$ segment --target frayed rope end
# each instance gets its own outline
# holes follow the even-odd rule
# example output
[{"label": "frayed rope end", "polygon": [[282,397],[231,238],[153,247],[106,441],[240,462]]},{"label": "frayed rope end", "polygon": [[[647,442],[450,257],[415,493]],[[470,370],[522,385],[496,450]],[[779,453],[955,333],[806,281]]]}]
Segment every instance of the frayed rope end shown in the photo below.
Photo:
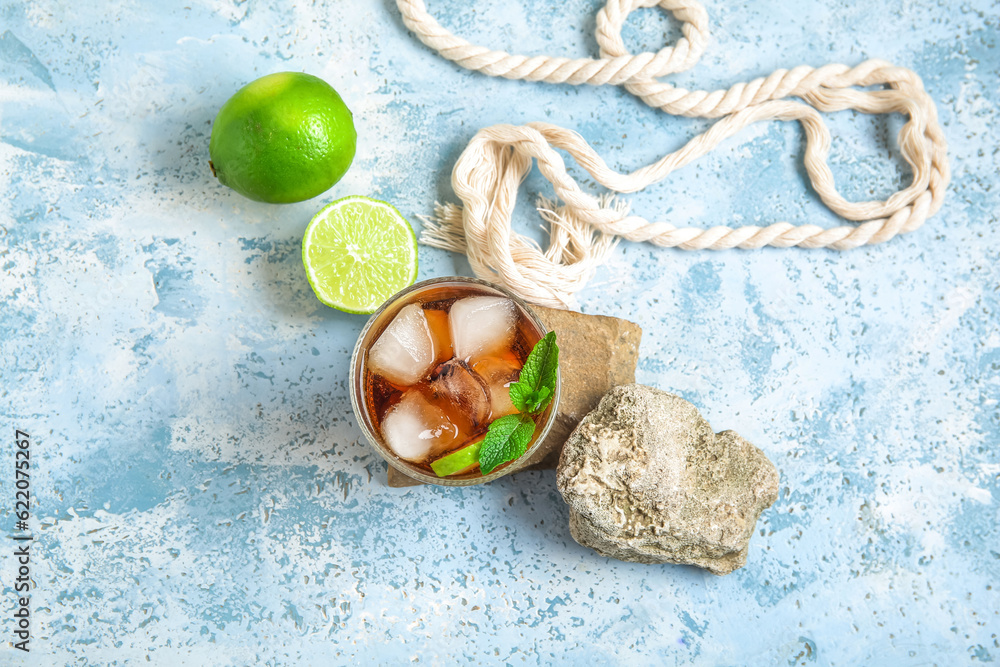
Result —
[{"label": "frayed rope end", "polygon": [[430,216],[418,215],[417,218],[423,223],[423,229],[419,238],[419,242],[425,245],[455,252],[467,253],[468,249],[464,229],[462,208],[454,204],[442,204],[435,202],[434,213]]}]

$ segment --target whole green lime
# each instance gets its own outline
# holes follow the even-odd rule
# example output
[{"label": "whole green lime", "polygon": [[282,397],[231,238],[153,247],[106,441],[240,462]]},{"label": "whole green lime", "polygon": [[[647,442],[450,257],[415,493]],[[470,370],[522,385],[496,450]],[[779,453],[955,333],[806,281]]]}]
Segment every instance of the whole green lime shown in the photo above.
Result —
[{"label": "whole green lime", "polygon": [[329,189],[346,173],[355,155],[357,137],[351,112],[336,91],[324,81],[312,75],[295,72],[284,72],[264,76],[243,87],[222,106],[213,124],[210,142],[210,167],[221,183],[254,200],[272,203],[291,203],[313,198]]}]

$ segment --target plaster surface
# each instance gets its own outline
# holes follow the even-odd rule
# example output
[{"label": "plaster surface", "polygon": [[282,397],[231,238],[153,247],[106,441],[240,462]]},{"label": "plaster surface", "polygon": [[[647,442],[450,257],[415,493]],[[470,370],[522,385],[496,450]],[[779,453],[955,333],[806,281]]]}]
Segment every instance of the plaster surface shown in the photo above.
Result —
[{"label": "plaster surface", "polygon": [[[406,31],[391,0],[328,0],[324,2],[0,0],[0,426],[3,430],[0,508],[5,534],[13,533],[13,432],[33,435],[32,653],[11,649],[14,564],[6,538],[0,581],[3,610],[0,663],[50,665],[520,664],[653,665],[961,665],[1000,661],[1000,225],[1000,56],[996,1],[834,0],[707,2],[714,37],[700,66],[672,80],[689,88],[725,87],[785,67],[881,58],[918,71],[938,105],[955,173],[944,208],[919,231],[880,246],[845,252],[790,249],[691,253],[623,243],[579,298],[582,311],[636,320],[644,329],[637,380],[678,394],[695,404],[716,430],[734,429],[765,452],[781,473],[780,499],[760,519],[746,567],[722,579],[690,567],[609,561],[572,541],[553,471],[524,473],[480,488],[387,488],[384,464],[364,442],[351,413],[345,376],[351,349],[365,319],[322,307],[308,287],[300,261],[300,237],[311,216],[326,202],[355,192],[391,201],[417,226],[436,200],[451,200],[450,168],[472,134],[487,124],[544,120],[577,130],[619,170],[643,166],[708,126],[708,121],[668,117],[619,90],[512,82],[468,73],[434,55]],[[285,207],[254,203],[216,183],[208,170],[208,140],[214,113],[238,87],[266,73],[308,70],[337,87],[354,112],[360,140],[355,165],[340,183],[318,199]],[[635,212],[680,225],[804,222],[837,225],[803,178],[801,129],[791,123],[757,125],[674,177],[630,198]],[[476,42],[526,54],[593,55],[596,0],[427,0],[446,26]],[[892,140],[902,120],[833,114],[833,172],[849,199],[885,198],[909,178]],[[657,49],[680,35],[677,24],[654,9],[631,16],[624,37],[632,51]],[[422,246],[420,278],[470,272],[465,258]],[[550,191],[536,171],[523,186],[517,226],[542,238],[530,201]]]}]

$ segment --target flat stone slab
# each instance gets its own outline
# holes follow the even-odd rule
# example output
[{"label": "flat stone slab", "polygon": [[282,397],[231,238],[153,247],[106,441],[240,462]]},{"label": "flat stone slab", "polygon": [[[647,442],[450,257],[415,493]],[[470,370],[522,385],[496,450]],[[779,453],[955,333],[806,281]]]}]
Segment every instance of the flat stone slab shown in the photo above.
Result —
[{"label": "flat stone slab", "polygon": [[[552,469],[556,467],[564,443],[582,418],[597,407],[602,397],[613,387],[634,382],[642,329],[636,324],[619,318],[532,306],[547,328],[556,332],[560,353],[560,363],[562,383],[559,409],[553,427],[537,452],[519,470]],[[423,484],[389,466],[388,471],[388,486],[393,487],[405,487]]]}]

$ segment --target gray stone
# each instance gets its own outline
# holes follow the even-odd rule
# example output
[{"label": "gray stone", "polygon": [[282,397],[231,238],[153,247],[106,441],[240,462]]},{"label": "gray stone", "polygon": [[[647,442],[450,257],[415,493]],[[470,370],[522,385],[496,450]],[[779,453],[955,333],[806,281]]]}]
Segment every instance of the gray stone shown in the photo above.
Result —
[{"label": "gray stone", "polygon": [[715,434],[693,404],[661,390],[633,383],[612,389],[602,399],[596,410],[585,416],[564,445],[557,472],[557,486],[570,508],[570,529],[575,540],[605,556],[642,563],[673,563],[697,565],[721,576],[745,565],[749,541],[759,515],[778,498],[778,472],[763,452],[730,430]]}]

